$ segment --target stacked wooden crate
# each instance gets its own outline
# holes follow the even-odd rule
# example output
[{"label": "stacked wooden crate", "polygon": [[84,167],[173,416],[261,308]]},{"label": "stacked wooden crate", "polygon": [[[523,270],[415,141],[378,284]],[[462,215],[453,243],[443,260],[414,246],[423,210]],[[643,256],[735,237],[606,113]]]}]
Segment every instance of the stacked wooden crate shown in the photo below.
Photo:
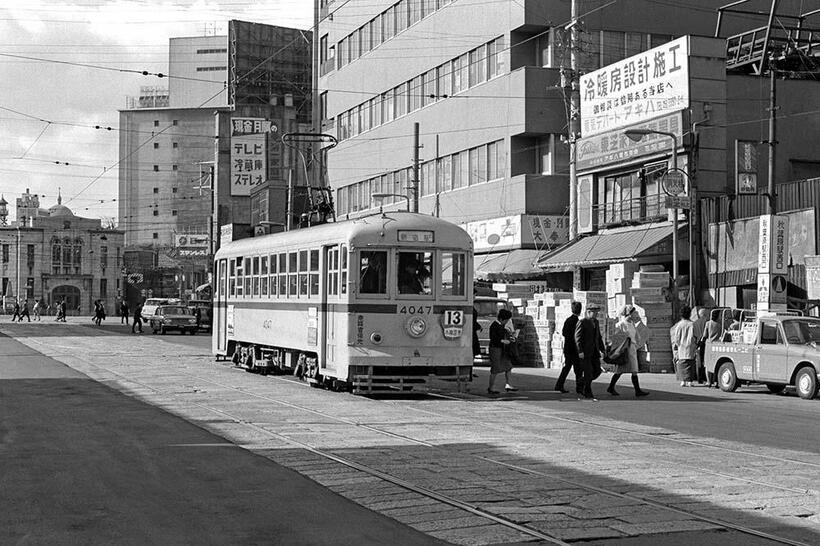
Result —
[{"label": "stacked wooden crate", "polygon": [[669,288],[670,278],[669,274],[663,270],[662,266],[642,266],[640,270],[634,273],[630,293],[632,301],[646,326],[646,351],[639,352],[641,371],[658,372],[668,372],[673,370],[671,345],[669,331],[674,322]]}]

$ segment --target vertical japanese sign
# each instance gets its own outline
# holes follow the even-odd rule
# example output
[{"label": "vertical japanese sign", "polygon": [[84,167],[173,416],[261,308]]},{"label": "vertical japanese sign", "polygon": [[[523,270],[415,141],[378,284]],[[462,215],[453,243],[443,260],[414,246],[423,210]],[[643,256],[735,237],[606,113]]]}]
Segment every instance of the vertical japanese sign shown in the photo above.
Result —
[{"label": "vertical japanese sign", "polygon": [[232,118],[231,155],[231,196],[249,196],[253,187],[263,183],[266,179],[266,135],[263,129],[269,126],[270,122],[262,119],[250,118]]},{"label": "vertical japanese sign", "polygon": [[660,116],[683,110],[689,107],[688,37],[685,36],[582,76],[580,80],[582,136],[586,137],[622,128]]},{"label": "vertical japanese sign", "polygon": [[735,140],[735,147],[736,177],[736,194],[756,194],[758,189],[758,157],[757,142],[753,141]]},{"label": "vertical japanese sign", "polygon": [[789,256],[788,248],[789,226],[789,218],[785,215],[762,215],[760,219],[758,269],[757,309],[763,311],[785,310],[787,306],[787,279]]}]

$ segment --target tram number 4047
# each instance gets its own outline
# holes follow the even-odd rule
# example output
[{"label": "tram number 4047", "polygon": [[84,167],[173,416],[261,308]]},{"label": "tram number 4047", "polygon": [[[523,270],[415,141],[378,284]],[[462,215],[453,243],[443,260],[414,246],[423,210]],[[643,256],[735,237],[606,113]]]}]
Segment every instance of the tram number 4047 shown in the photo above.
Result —
[{"label": "tram number 4047", "polygon": [[421,305],[419,306],[403,306],[399,308],[399,314],[432,314],[433,310],[433,306],[425,306]]}]

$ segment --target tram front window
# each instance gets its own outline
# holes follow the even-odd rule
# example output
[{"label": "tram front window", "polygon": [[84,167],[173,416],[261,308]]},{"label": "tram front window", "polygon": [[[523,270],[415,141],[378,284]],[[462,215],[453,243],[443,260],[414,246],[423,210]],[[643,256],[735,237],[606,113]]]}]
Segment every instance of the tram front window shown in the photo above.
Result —
[{"label": "tram front window", "polygon": [[362,251],[360,262],[360,293],[365,294],[387,294],[387,277],[386,273],[387,255],[387,251]]},{"label": "tram front window", "polygon": [[433,253],[427,252],[399,252],[397,276],[399,294],[432,295],[432,277],[431,273],[432,269]]}]

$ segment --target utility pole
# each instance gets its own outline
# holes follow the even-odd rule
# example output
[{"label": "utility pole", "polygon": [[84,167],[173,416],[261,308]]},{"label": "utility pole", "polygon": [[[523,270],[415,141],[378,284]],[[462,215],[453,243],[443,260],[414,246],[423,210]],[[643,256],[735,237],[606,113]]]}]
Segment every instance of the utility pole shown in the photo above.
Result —
[{"label": "utility pole", "polygon": [[774,64],[774,59],[770,57],[769,62],[770,88],[769,107],[768,156],[768,214],[776,214],[777,206],[777,197],[775,187],[775,177],[776,129],[776,112],[778,108],[776,105],[776,72]]},{"label": "utility pole", "polygon": [[415,121],[414,126],[413,149],[413,179],[410,185],[409,191],[410,195],[410,210],[415,213],[418,213],[419,207],[419,151],[420,147],[419,140],[420,132],[419,123]]},{"label": "utility pole", "polygon": [[577,175],[577,139],[580,133],[580,110],[579,77],[578,69],[579,67],[578,50],[580,46],[578,12],[578,0],[572,0],[571,4],[570,41],[570,98],[569,141],[569,181],[570,185],[569,200],[569,237],[570,241],[574,240],[578,234],[577,220],[578,216]]},{"label": "utility pole", "polygon": [[294,189],[293,184],[293,170],[291,167],[288,171],[287,201],[286,216],[286,220],[285,225],[286,231],[290,231],[292,228],[293,204],[293,193]]}]

